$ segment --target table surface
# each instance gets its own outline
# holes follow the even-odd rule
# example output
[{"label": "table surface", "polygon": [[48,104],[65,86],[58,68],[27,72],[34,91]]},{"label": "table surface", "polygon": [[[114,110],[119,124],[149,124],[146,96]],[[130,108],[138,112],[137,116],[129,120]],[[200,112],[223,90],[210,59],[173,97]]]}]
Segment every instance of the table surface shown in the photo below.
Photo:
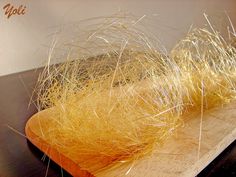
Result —
[{"label": "table surface", "polygon": [[[49,159],[25,138],[24,133],[24,128],[27,121],[37,110],[33,103],[29,105],[33,90],[37,81],[37,77],[41,70],[32,70],[23,72],[0,77],[0,149],[0,177],[56,177],[58,176],[69,177],[70,175],[64,171],[57,165]],[[235,141],[199,174],[198,177],[236,177],[236,141]]]}]

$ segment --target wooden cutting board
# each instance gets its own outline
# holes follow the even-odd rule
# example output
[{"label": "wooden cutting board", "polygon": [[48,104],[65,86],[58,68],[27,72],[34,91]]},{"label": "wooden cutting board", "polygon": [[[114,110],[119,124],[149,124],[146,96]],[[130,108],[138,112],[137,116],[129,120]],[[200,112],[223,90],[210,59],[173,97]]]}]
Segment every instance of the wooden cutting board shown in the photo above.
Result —
[{"label": "wooden cutting board", "polygon": [[[86,177],[90,176],[107,177],[121,177],[125,176],[130,177],[141,177],[145,176],[150,177],[191,177],[195,176],[204,168],[228,146],[236,139],[236,103],[234,102],[219,108],[204,112],[203,118],[199,115],[194,114],[189,116],[186,120],[184,127],[179,128],[176,132],[175,135],[170,138],[161,146],[156,148],[155,152],[151,155],[138,160],[136,163],[121,165],[115,168],[111,168],[92,174],[85,169],[81,169],[79,164],[77,164],[71,159],[70,159],[60,152],[57,151],[50,142],[46,142],[42,139],[44,130],[52,120],[52,109],[50,109],[39,112],[30,118],[27,123],[25,129],[27,137],[30,141],[54,161],[75,177]],[[200,131],[200,123],[202,123],[201,132],[201,141],[199,141]]]}]

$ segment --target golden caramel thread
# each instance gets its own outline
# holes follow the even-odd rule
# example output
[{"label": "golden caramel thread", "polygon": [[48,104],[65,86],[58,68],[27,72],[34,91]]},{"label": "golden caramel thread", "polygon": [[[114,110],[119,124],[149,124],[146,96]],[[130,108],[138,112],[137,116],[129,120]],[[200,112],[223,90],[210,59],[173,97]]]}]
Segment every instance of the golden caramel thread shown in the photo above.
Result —
[{"label": "golden caramel thread", "polygon": [[[150,153],[156,145],[162,144],[182,122],[183,117],[192,111],[201,111],[201,107],[205,110],[227,103],[235,99],[236,69],[236,50],[231,44],[227,43],[219,33],[205,29],[194,29],[182,40],[175,46],[168,56],[161,52],[144,32],[138,29],[133,19],[116,17],[107,19],[96,28],[91,30],[84,44],[84,48],[77,47],[78,55],[74,58],[70,58],[62,64],[46,67],[39,78],[37,89],[37,102],[40,110],[50,108],[53,113],[52,122],[44,133],[43,139],[71,159],[78,163],[80,167],[93,173],[111,165],[119,164],[120,161],[130,162]],[[87,58],[84,50],[93,50],[97,54]]]}]

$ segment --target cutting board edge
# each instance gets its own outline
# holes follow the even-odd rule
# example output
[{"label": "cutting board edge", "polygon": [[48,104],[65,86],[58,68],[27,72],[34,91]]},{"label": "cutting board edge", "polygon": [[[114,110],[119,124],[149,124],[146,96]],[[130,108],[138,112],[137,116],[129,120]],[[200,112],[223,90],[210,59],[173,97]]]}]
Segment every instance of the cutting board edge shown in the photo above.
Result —
[{"label": "cutting board edge", "polygon": [[[223,139],[213,148],[205,154],[194,164],[193,168],[186,170],[183,174],[182,172],[181,177],[192,177],[196,176],[208,165],[217,157],[231,144],[236,140],[236,127],[235,127],[230,134],[229,134]],[[209,163],[203,163],[207,161]],[[207,160],[208,159],[210,160]]]},{"label": "cutting board edge", "polygon": [[76,165],[76,163],[57,151],[57,150],[44,141],[37,135],[32,131],[29,125],[30,124],[29,122],[36,117],[40,113],[37,113],[31,117],[27,122],[25,128],[25,133],[28,140],[41,151],[45,154],[53,161],[57,164],[64,169],[73,176],[76,177],[95,177],[90,172],[81,169],[77,163]]}]

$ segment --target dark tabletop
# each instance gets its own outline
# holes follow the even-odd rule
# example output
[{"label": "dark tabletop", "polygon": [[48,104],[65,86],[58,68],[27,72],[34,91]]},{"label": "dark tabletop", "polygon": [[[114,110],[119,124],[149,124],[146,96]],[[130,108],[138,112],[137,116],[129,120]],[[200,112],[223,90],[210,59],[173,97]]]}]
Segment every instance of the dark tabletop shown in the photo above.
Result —
[{"label": "dark tabletop", "polygon": [[[30,100],[40,69],[38,70],[33,70],[0,77],[0,177],[44,177],[46,176],[51,177],[62,176],[66,177],[70,176],[58,166],[47,158],[45,158],[41,152],[29,142],[27,140],[24,136],[24,128],[27,121],[37,110],[34,104],[29,105]],[[208,176],[211,177],[236,177],[236,141],[235,141],[197,176],[202,177]]]}]

